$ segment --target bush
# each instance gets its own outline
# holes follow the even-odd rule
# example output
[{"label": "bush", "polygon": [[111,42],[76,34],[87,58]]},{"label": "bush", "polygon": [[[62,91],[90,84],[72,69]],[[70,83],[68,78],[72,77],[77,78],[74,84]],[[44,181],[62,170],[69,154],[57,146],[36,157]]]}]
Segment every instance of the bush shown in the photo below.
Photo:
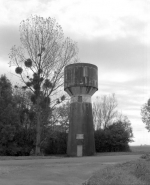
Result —
[{"label": "bush", "polygon": [[[0,155],[3,156],[29,156],[31,151],[33,147],[34,149],[35,131],[34,129],[30,129],[26,130],[25,128],[19,129],[14,132],[13,131],[13,135],[12,139],[10,136],[10,132],[8,132],[9,131],[7,127],[7,129],[8,134],[5,133],[3,137],[2,137],[1,136],[0,148]],[[1,135],[2,136],[2,132],[1,133],[0,131]]]},{"label": "bush", "polygon": [[129,134],[128,133],[120,123],[118,123],[110,126],[106,129],[100,129],[95,131],[95,144],[96,152],[115,152],[130,151],[129,145],[128,144],[130,140],[129,138]]},{"label": "bush", "polygon": [[42,149],[46,155],[57,154],[66,154],[67,148],[67,136],[68,134],[64,132],[61,132],[58,131],[54,132],[52,135],[51,133],[47,140],[44,144],[42,148]]}]

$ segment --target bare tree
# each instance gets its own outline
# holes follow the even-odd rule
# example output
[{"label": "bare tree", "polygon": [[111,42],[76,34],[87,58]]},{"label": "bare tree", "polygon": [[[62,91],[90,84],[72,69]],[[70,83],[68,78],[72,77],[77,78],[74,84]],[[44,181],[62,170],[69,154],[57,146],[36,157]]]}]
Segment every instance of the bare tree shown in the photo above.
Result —
[{"label": "bare tree", "polygon": [[44,108],[51,106],[51,108],[58,104],[66,98],[63,95],[60,99],[54,100],[57,91],[62,87],[63,83],[63,77],[64,73],[63,70],[66,65],[77,62],[77,49],[76,44],[68,38],[65,39],[61,26],[57,24],[55,19],[49,18],[45,19],[42,17],[36,16],[32,16],[25,21],[22,21],[20,25],[20,40],[22,45],[19,47],[14,46],[11,50],[10,56],[11,60],[10,65],[16,66],[15,72],[17,73],[24,84],[23,89],[29,88],[33,93],[31,99],[35,106],[36,110],[37,119],[36,148],[36,155],[40,155],[40,145],[41,125],[42,119],[41,115]]},{"label": "bare tree", "polygon": [[93,118],[96,129],[103,128],[105,129],[108,126],[113,123],[113,121],[117,118],[118,112],[116,109],[117,107],[117,101],[115,97],[115,94],[114,94],[107,96],[105,95],[101,97],[96,97],[96,99],[93,104]]}]

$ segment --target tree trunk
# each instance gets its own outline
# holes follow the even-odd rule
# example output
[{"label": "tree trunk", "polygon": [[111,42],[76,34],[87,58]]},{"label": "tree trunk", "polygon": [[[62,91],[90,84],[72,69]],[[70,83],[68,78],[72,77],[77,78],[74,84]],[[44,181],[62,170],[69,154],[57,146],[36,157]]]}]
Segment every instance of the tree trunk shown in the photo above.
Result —
[{"label": "tree trunk", "polygon": [[41,133],[41,118],[40,120],[41,117],[40,110],[38,107],[37,116],[37,120],[36,135],[36,144],[35,155],[40,155],[41,152],[40,149]]}]

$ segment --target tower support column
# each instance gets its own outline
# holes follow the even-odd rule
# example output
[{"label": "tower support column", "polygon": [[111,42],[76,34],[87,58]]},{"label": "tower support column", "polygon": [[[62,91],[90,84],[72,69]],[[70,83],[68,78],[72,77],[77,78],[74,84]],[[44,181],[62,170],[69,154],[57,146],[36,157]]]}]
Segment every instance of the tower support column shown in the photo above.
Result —
[{"label": "tower support column", "polygon": [[91,96],[86,96],[77,96],[71,97],[70,111],[69,128],[68,140],[67,149],[67,154],[70,156],[77,156],[79,146],[82,146],[82,154],[83,156],[87,155],[94,155],[95,151],[94,131],[93,122],[92,111]]}]

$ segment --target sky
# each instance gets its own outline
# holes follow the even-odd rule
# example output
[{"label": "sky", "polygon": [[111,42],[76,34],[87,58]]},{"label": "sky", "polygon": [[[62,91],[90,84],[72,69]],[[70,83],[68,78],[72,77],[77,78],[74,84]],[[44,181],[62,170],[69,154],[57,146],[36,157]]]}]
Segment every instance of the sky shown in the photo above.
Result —
[{"label": "sky", "polygon": [[118,110],[128,117],[132,125],[134,137],[134,142],[130,145],[150,145],[150,133],[145,128],[145,126],[141,119],[140,111],[143,104],[146,103],[150,95],[150,12],[150,0],[69,0],[6,0],[0,0],[0,74],[6,74],[11,81],[15,81],[16,79],[14,72],[9,66],[9,60],[8,55],[12,46],[15,45],[19,45],[19,25],[22,20],[25,20],[32,15],[37,15],[45,18],[50,17],[55,18],[58,23],[62,26],[65,36],[69,37],[77,43],[79,50],[79,56],[80,62],[92,63],[98,66],[98,87],[99,89],[94,96],[108,95],[114,93],[115,93],[118,101]]}]

